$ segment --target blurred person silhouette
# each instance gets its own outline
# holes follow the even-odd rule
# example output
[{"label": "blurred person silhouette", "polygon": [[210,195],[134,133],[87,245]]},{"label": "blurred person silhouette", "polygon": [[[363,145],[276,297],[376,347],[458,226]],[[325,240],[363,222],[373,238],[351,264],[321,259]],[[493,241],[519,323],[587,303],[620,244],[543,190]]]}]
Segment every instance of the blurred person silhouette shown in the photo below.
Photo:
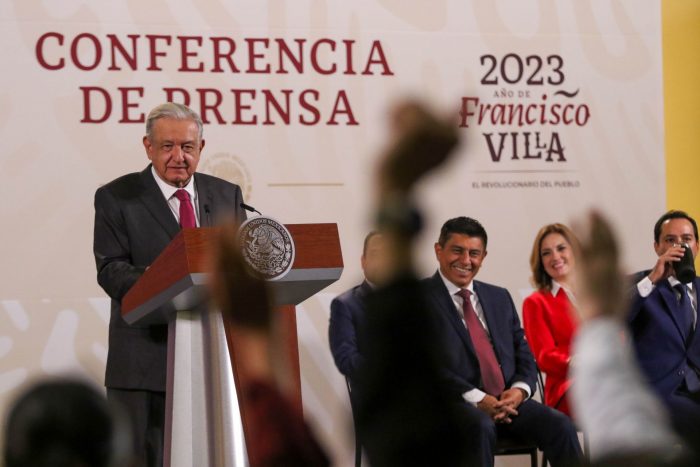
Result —
[{"label": "blurred person silhouette", "polygon": [[237,385],[241,406],[246,407],[244,422],[247,427],[246,435],[256,440],[246,444],[250,467],[323,467],[331,465],[324,451],[305,422],[303,415],[284,393],[279,379],[276,344],[278,335],[275,318],[266,282],[246,263],[241,253],[236,224],[223,227],[218,238],[211,283],[212,295],[225,319],[228,342],[235,342]]},{"label": "blurred person silhouette", "polygon": [[628,308],[625,298],[625,281],[619,269],[619,250],[611,227],[600,214],[593,212],[585,224],[576,229],[582,245],[578,273],[579,308],[582,322],[573,346],[574,364],[571,368],[572,375],[571,400],[577,421],[589,438],[591,464],[599,466],[689,466],[697,464],[680,445],[680,439],[672,429],[669,414],[658,397],[651,389],[637,365],[629,331],[624,322]]},{"label": "blurred person silhouette", "polygon": [[435,117],[419,104],[408,101],[394,107],[390,114],[391,140],[379,162],[376,177],[375,225],[382,237],[385,257],[374,279],[375,286],[365,297],[365,324],[358,332],[358,340],[363,341],[363,364],[353,377],[357,430],[371,466],[477,465],[482,444],[487,443],[481,433],[476,409],[465,404],[443,383],[436,323],[413,267],[412,243],[422,226],[422,219],[413,202],[415,185],[433,170],[448,161],[458,142],[456,123]]},{"label": "blurred person silhouette", "polygon": [[533,285],[538,289],[524,300],[522,312],[524,331],[538,367],[546,376],[544,392],[544,403],[570,416],[571,412],[568,399],[568,390],[570,386],[569,369],[573,337],[578,324],[578,316],[575,309],[576,301],[574,290],[574,272],[578,249],[576,237],[566,225],[555,223],[543,226],[536,235],[531,253],[530,262]]},{"label": "blurred person silhouette", "polygon": [[[334,298],[331,303],[328,333],[329,346],[335,363],[340,373],[344,375],[349,389],[349,396],[353,420],[357,418],[354,386],[354,381],[364,363],[365,344],[362,331],[366,322],[366,297],[376,286],[377,276],[383,268],[383,262],[386,258],[383,237],[379,231],[372,230],[365,236],[360,262],[364,278],[360,284],[353,287]],[[355,428],[356,446],[356,465],[361,464],[361,441]]]},{"label": "blurred person silhouette", "polygon": [[105,395],[89,384],[76,379],[60,378],[36,382],[20,393],[10,406],[4,428],[4,466],[9,467],[117,467],[133,465],[129,430],[127,420],[116,407],[107,402]]}]

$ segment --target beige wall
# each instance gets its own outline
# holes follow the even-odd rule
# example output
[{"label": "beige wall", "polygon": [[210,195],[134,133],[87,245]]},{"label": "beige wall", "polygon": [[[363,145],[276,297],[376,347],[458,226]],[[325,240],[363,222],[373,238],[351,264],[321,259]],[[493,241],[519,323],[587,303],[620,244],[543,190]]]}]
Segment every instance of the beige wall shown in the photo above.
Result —
[{"label": "beige wall", "polygon": [[[344,439],[350,422],[344,383],[330,359],[326,335],[331,297],[360,281],[361,241],[368,227],[372,166],[384,140],[386,108],[401,95],[418,95],[440,108],[458,110],[469,97],[466,110],[477,112],[476,99],[483,105],[573,105],[590,110],[585,125],[477,124],[475,114],[466,117],[460,158],[423,186],[420,202],[427,212],[428,227],[419,244],[421,272],[433,271],[432,243],[443,220],[463,213],[482,220],[490,235],[489,254],[479,278],[508,287],[518,305],[529,290],[527,260],[534,232],[544,223],[569,220],[595,205],[611,216],[620,232],[646,232],[666,203],[663,132],[681,131],[689,138],[694,106],[677,124],[667,102],[684,103],[667,81],[662,89],[661,7],[658,1],[576,2],[498,0],[412,2],[387,0],[352,2],[310,0],[305,2],[95,1],[30,2],[0,2],[0,42],[5,52],[0,77],[0,169],[0,216],[3,228],[0,257],[0,413],[14,390],[33,376],[76,370],[100,382],[105,360],[108,302],[96,283],[92,251],[92,197],[97,187],[122,174],[144,169],[147,161],[141,145],[143,124],[118,122],[135,118],[166,98],[165,88],[184,88],[191,94],[193,108],[200,110],[202,94],[210,105],[220,91],[222,124],[212,123],[205,128],[206,146],[201,169],[242,184],[248,203],[286,223],[338,222],[346,268],[341,281],[299,307],[298,316],[304,404],[330,450],[341,465],[352,457],[352,445]],[[305,57],[319,38],[336,40],[336,53],[322,43],[316,58],[320,67],[340,66],[333,75],[320,74],[307,57],[301,74],[286,61],[287,73],[249,73],[245,39],[280,38],[291,48],[305,38]],[[114,98],[112,115],[103,123],[85,123],[84,87],[101,87]],[[640,269],[653,258],[645,235],[625,235],[625,259],[629,269]],[[139,35],[136,72],[119,56],[114,63],[121,71],[110,70],[109,33],[130,47],[129,35]],[[241,72],[216,72],[212,36],[236,40],[234,59]],[[281,100],[288,89],[293,107],[288,126],[273,112],[274,124],[265,125],[265,90]],[[531,155],[537,152],[535,133],[540,132],[539,146],[561,145],[565,160],[524,159],[526,131]],[[190,67],[202,61],[207,73],[183,72],[178,35],[202,37],[202,46],[190,41]],[[171,36],[172,46],[157,45],[169,55],[156,59],[160,72],[149,69],[148,34]],[[50,36],[42,50],[49,66],[65,58],[67,67],[54,71],[41,66],[36,55],[37,40],[48,31],[64,35],[63,45]],[[79,65],[90,67],[94,57],[93,35],[103,48],[102,61],[92,70],[82,71],[70,61],[71,40],[86,33],[76,49]],[[304,126],[298,119],[314,120],[314,114],[299,102],[306,89],[317,91],[318,124]],[[327,124],[342,91],[358,125],[345,113],[336,114],[337,125]],[[498,132],[507,133],[500,162],[494,162],[485,133],[493,133],[491,144],[499,148]],[[123,117],[118,88],[144,88],[127,94],[135,105]],[[276,62],[279,52],[272,41],[254,67]],[[237,116],[233,90],[256,90],[256,95],[236,93],[251,106]],[[664,3],[664,19],[684,17],[680,8]],[[678,52],[676,32],[664,34],[664,46]],[[523,60],[523,76],[518,82],[517,58],[502,59],[512,52]],[[352,41],[352,66],[348,65],[344,41]],[[92,118],[98,117],[103,104],[92,99]],[[513,159],[511,133],[516,131],[518,159]],[[231,124],[257,115],[258,124]],[[489,75],[491,61],[483,55],[494,55],[496,70]],[[663,91],[666,95],[666,129],[663,125]],[[557,75],[558,60],[561,56],[564,81]],[[667,140],[669,156],[679,151]],[[498,85],[481,83],[499,77]],[[690,154],[688,138],[682,153]],[[369,61],[371,75],[362,73]],[[675,70],[685,66],[679,57]],[[576,96],[555,95],[560,90]]]}]

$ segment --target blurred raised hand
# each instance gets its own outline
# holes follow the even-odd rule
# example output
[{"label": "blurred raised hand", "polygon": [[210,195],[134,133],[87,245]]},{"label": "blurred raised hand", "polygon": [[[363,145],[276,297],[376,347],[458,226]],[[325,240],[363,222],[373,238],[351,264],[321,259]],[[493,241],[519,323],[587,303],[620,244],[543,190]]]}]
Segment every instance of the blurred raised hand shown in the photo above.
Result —
[{"label": "blurred raised hand", "polygon": [[621,318],[627,310],[625,298],[625,280],[619,266],[620,254],[616,238],[608,221],[598,211],[591,211],[583,222],[574,224],[577,235],[580,241],[581,255],[577,277],[579,296],[579,309],[582,319],[587,320],[599,316],[605,316]]},{"label": "blurred raised hand", "polygon": [[392,139],[388,149],[380,160],[378,172],[378,183],[381,197],[390,194],[407,194],[418,180],[448,160],[459,141],[457,123],[452,119],[439,117],[429,111],[424,104],[408,100],[397,105],[390,111],[390,124]]}]

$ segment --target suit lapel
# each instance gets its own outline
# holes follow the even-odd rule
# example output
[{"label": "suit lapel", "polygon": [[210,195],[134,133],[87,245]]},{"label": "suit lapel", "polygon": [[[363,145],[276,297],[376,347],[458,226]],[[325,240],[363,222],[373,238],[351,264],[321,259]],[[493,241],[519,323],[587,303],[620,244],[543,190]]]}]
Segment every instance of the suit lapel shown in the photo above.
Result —
[{"label": "suit lapel", "polygon": [[463,321],[455,307],[455,305],[446,288],[438,272],[436,272],[432,279],[433,283],[433,291],[436,301],[441,309],[440,312],[446,315],[449,321],[467,349],[475,356],[476,353]]},{"label": "suit lapel", "polygon": [[139,196],[140,201],[145,205],[152,215],[165,230],[172,239],[180,230],[180,228],[167,203],[151,172],[151,164],[145,170],[141,172],[141,180],[143,189]]},{"label": "suit lapel", "polygon": [[211,212],[213,208],[213,195],[209,188],[210,188],[205,179],[197,173],[194,174],[195,186],[197,191],[199,219],[201,227],[212,227],[212,214]]},{"label": "suit lapel", "polygon": [[659,293],[661,296],[665,306],[666,310],[671,317],[680,335],[683,342],[685,342],[685,334],[681,325],[678,320],[678,300],[675,293],[667,280],[663,280],[658,284]]}]

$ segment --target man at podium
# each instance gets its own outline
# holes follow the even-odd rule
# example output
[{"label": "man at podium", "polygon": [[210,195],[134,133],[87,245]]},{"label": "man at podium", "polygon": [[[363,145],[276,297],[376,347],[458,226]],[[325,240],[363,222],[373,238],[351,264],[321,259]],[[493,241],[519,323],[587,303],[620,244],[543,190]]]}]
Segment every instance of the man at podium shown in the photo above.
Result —
[{"label": "man at podium", "polygon": [[128,412],[132,421],[134,449],[141,465],[158,466],[162,464],[164,434],[167,345],[167,325],[133,326],[126,324],[121,315],[121,299],[181,229],[211,225],[219,218],[241,222],[246,219],[240,187],[218,178],[195,172],[204,146],[202,120],[196,112],[181,104],[165,103],[153,109],[148,116],[143,144],[150,163],[143,171],[124,175],[99,188],[95,194],[94,254],[96,262],[98,283],[111,298],[111,314],[109,326],[109,343],[105,382],[108,398],[121,404]]}]

